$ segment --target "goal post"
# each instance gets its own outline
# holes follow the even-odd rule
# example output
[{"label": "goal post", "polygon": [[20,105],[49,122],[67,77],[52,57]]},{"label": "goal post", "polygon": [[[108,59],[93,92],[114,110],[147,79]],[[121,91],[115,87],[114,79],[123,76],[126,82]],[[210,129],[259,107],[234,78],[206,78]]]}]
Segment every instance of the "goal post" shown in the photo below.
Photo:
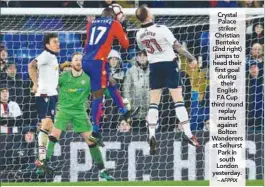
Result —
[{"label": "goal post", "polygon": [[[208,74],[209,66],[209,22],[211,13],[224,10],[219,8],[151,8],[156,23],[166,25],[170,28],[177,39],[195,55],[199,62],[199,67],[193,70],[187,65],[185,57],[179,57],[185,87],[183,92],[185,103],[190,115],[192,131],[198,138],[202,145],[198,150],[182,141],[181,132],[176,128],[177,120],[174,113],[174,105],[167,90],[164,90],[160,106],[160,126],[157,131],[158,147],[157,155],[149,156],[149,146],[147,142],[148,134],[145,124],[143,124],[144,118],[137,119],[129,131],[122,132],[119,128],[120,120],[117,109],[109,99],[105,101],[105,114],[102,120],[103,138],[106,146],[102,150],[107,170],[119,181],[170,180],[209,180],[209,132],[207,126],[209,122],[209,96],[207,100],[209,80]],[[72,53],[83,50],[86,34],[87,16],[101,16],[102,8],[1,8],[0,29],[0,43],[6,47],[9,56],[8,61],[14,61],[17,66],[17,72],[21,75],[20,79],[28,83],[27,64],[43,50],[42,41],[45,33],[54,32],[59,34],[61,49],[58,58],[60,63],[71,60]],[[0,151],[1,158],[0,165],[1,169],[0,181],[4,182],[39,181],[99,181],[98,170],[93,164],[87,146],[79,136],[71,131],[64,133],[56,146],[52,164],[59,170],[55,177],[47,176],[43,178],[39,177],[35,174],[36,169],[33,164],[36,153],[36,140],[31,144],[25,143],[25,131],[37,125],[28,118],[36,118],[36,108],[33,94],[30,95],[16,95],[12,98],[16,101],[17,97],[32,98],[17,101],[27,119],[21,122],[20,126],[14,132],[12,125],[5,132],[1,131],[0,138],[1,142]],[[246,136],[248,153],[246,158],[247,166],[247,179],[264,179],[264,131],[250,131]],[[123,50],[115,42],[113,48],[119,52],[123,61],[122,66],[125,76],[131,66],[135,65],[136,46],[135,35],[140,25],[134,17],[136,8],[123,8],[124,13],[127,17],[128,23],[128,36],[130,40],[130,46],[128,51]],[[248,20],[255,20],[259,22],[264,15],[264,8],[239,8],[249,15]],[[148,108],[147,103],[141,100],[143,107]],[[250,50],[251,45],[245,47]],[[233,7],[234,11],[239,10]]]}]

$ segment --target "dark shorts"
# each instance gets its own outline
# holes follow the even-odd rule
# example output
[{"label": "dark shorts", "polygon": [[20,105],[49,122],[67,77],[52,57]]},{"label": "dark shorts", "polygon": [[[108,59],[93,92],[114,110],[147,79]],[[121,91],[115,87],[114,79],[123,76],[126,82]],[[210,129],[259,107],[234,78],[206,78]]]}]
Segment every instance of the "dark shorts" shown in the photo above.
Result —
[{"label": "dark shorts", "polygon": [[173,61],[171,62],[160,62],[152,64],[150,64],[150,74],[149,78],[150,82],[150,88],[151,90],[156,89],[160,89],[165,87],[174,89],[175,88],[181,87],[183,85],[182,82],[180,70],[179,70],[177,62]]},{"label": "dark shorts", "polygon": [[109,64],[110,63],[99,60],[87,60],[83,59],[82,63],[83,71],[90,77],[91,83],[91,91],[95,91],[100,89],[103,88],[107,88],[109,81],[110,71]]},{"label": "dark shorts", "polygon": [[45,119],[47,117],[51,118],[54,121],[55,114],[56,112],[57,96],[50,96],[42,95],[40,96],[36,96],[36,102],[38,114],[39,119]]}]

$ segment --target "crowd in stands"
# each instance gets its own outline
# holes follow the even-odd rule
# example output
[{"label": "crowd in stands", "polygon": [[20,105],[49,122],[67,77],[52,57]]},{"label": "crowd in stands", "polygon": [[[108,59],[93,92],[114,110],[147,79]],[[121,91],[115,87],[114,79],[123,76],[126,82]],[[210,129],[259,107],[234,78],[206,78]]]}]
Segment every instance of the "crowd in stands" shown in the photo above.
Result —
[{"label": "crowd in stands", "polygon": [[111,1],[113,0],[91,1],[86,0],[80,1],[17,1],[1,0],[1,7],[40,7],[47,8],[51,7],[64,8],[80,8],[78,7],[94,8],[105,7],[114,2],[117,2],[123,5],[123,7],[128,8],[134,7],[136,5],[146,4],[150,7],[157,8],[205,8],[223,7],[230,8],[246,7],[251,8],[264,7],[264,1],[260,0],[245,0],[239,1],[227,0],[193,1],[169,1],[165,0],[147,1],[141,1],[143,0],[137,1],[130,0],[124,1]]}]

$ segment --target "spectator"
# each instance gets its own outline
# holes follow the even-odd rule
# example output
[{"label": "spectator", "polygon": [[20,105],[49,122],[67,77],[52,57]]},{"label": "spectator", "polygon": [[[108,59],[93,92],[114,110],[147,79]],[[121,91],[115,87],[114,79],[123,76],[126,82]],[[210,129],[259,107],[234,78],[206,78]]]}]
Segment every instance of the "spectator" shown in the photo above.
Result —
[{"label": "spectator", "polygon": [[9,99],[9,93],[8,88],[4,87],[2,87],[1,90],[0,95],[1,93],[0,108],[0,132],[3,133],[9,133],[9,131],[19,132],[18,131],[18,127],[22,126],[22,120],[21,115],[22,117],[22,112],[20,106],[15,102]]},{"label": "spectator", "polygon": [[6,59],[8,59],[8,55],[7,50],[4,46],[0,46],[0,73],[3,73],[4,71],[5,64],[6,64],[8,60]]},{"label": "spectator", "polygon": [[[120,91],[122,88],[122,86],[125,74],[123,69],[122,67],[121,60],[122,60],[119,52],[115,50],[111,50],[108,57],[110,68],[110,74],[112,78],[116,82],[119,89]],[[113,104],[113,100],[108,98],[108,95],[104,105],[105,110],[104,111],[103,126],[102,128],[112,129],[116,129],[117,126],[119,121],[121,121],[118,109],[114,103]],[[111,123],[111,124],[108,123],[112,122]],[[109,92],[104,92],[107,93]],[[109,94],[104,94],[107,95]]]},{"label": "spectator", "polygon": [[246,42],[247,54],[248,54],[250,50],[248,48],[254,44],[257,43],[262,44],[260,45],[264,46],[264,18],[259,18],[261,19],[249,20],[247,22],[248,26],[247,29]]},{"label": "spectator", "polygon": [[119,89],[120,90],[121,90],[123,81],[124,81],[125,73],[122,66],[122,60],[119,52],[115,50],[111,50],[108,56],[109,63],[110,67],[110,73],[112,77],[113,77],[116,82]]},{"label": "spectator", "polygon": [[255,60],[251,60],[253,61],[250,61],[250,65],[249,70],[246,81],[246,117],[247,121],[246,122],[248,129],[249,130],[262,130],[264,125],[263,126],[264,116],[264,97],[263,90],[264,80],[262,71],[260,70],[261,64]]},{"label": "spectator", "polygon": [[247,63],[248,66],[252,60],[255,60],[259,62],[260,63],[264,64],[263,48],[261,44],[257,43],[253,44],[253,45],[251,49],[250,55],[248,55],[246,59]]},{"label": "spectator", "polygon": [[29,100],[28,96],[30,96],[29,81],[23,81],[17,73],[17,68],[15,63],[13,62],[8,62],[6,65],[5,69],[5,73],[0,82],[1,82],[1,85],[4,85],[9,89],[10,99],[15,101],[19,103],[20,104],[29,102]]},{"label": "spectator", "polygon": [[136,120],[133,121],[132,126],[133,128],[138,129],[146,126],[145,122],[145,118],[147,114],[149,105],[149,72],[147,56],[146,52],[141,51],[137,53],[135,65],[128,69],[124,82],[124,92],[123,97],[129,100],[133,108],[140,107],[140,111],[136,117]]}]

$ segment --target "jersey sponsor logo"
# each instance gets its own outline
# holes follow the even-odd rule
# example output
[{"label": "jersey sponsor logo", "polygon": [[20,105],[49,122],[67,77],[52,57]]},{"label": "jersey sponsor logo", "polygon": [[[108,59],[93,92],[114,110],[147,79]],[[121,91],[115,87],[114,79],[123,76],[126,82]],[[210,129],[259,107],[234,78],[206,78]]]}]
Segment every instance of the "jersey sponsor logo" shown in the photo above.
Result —
[{"label": "jersey sponsor logo", "polygon": [[86,89],[82,88],[74,89],[69,88],[71,89],[68,89],[68,92],[73,93],[75,93],[79,92],[79,93],[84,91]]}]

